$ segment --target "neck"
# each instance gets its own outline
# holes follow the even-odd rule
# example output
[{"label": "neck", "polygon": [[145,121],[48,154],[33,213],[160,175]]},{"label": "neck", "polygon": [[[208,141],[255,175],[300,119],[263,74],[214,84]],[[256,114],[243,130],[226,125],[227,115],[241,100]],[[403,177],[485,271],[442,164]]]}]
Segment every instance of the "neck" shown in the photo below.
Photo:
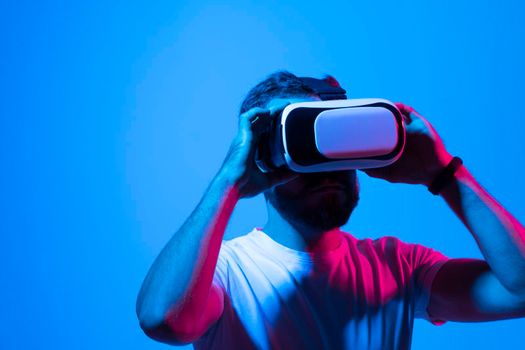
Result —
[{"label": "neck", "polygon": [[321,253],[335,249],[341,243],[341,231],[339,227],[328,230],[324,230],[310,227],[296,223],[290,223],[284,218],[269,204],[267,204],[268,210],[268,220],[262,229],[265,233],[278,243],[291,249],[313,253]]}]

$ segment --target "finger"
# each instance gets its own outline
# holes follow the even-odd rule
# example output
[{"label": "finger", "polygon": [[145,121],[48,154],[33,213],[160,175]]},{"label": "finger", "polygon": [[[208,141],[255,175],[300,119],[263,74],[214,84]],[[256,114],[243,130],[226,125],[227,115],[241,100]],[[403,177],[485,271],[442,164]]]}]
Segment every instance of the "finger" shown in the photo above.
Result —
[{"label": "finger", "polygon": [[262,111],[258,113],[251,118],[250,123],[251,131],[252,131],[254,135],[259,136],[266,131],[268,131],[271,124],[270,112],[267,110],[262,110]]},{"label": "finger", "polygon": [[409,114],[415,111],[416,110],[412,107],[408,105],[401,102],[396,102],[394,103],[398,109],[404,113]]},{"label": "finger", "polygon": [[404,120],[409,124],[413,121],[412,114],[415,110],[410,106],[407,105],[400,102],[398,102],[394,103],[397,108],[398,108],[402,115]]},{"label": "finger", "polygon": [[409,118],[410,122],[413,122],[419,120],[425,123],[427,122],[425,118],[411,106],[398,102],[399,103],[395,103],[395,104],[402,113],[403,114]]},{"label": "finger", "polygon": [[402,103],[394,103],[403,114],[403,110],[407,114],[410,121],[409,123],[413,131],[429,129],[435,131],[431,123],[419,113],[412,107]]},{"label": "finger", "polygon": [[258,108],[253,108],[239,115],[238,118],[239,127],[243,129],[245,129],[249,128],[251,121],[257,114],[262,109]]},{"label": "finger", "polygon": [[256,119],[259,114],[264,114],[267,110],[264,109],[259,107],[255,107],[239,115],[239,121],[249,121],[250,123],[254,120],[252,119]]},{"label": "finger", "polygon": [[[288,101],[283,101],[269,108],[255,107],[249,110],[241,115],[241,119],[248,119],[252,130],[255,134],[259,134],[264,131],[269,127],[272,118],[278,114],[282,112],[285,107],[291,103]],[[243,126],[245,127],[248,125],[244,121]]]},{"label": "finger", "polygon": [[283,101],[275,105],[273,105],[270,109],[270,115],[273,117],[281,113],[283,109],[290,104],[292,104],[288,101]]},{"label": "finger", "polygon": [[284,108],[291,103],[287,101],[283,101],[279,103],[272,106],[268,109],[264,109],[264,113],[258,115],[257,124],[258,122],[260,126],[261,132],[268,131],[272,124],[272,123],[284,109]]},{"label": "finger", "polygon": [[239,116],[239,126],[244,132],[253,134],[258,135],[265,129],[265,119],[269,114],[269,110],[258,107],[255,107],[244,113]]}]

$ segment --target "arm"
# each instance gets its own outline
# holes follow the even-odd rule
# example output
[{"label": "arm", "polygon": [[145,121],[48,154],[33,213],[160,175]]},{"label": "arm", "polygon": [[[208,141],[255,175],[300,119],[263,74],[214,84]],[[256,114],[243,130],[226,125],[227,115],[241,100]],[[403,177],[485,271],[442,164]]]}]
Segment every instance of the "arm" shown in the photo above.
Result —
[{"label": "arm", "polygon": [[436,275],[432,288],[428,312],[434,316],[444,319],[458,321],[484,321],[520,317],[525,317],[525,229],[515,218],[481,187],[465,167],[461,166],[456,173],[454,181],[448,184],[440,194],[474,237],[486,261],[475,259],[453,259],[445,264]]},{"label": "arm", "polygon": [[226,225],[239,198],[238,190],[221,176],[217,176],[212,182],[199,204],[183,225],[172,237],[155,260],[144,281],[137,300],[137,314],[142,328],[148,336],[160,341],[176,345],[190,342],[199,336],[221,316],[223,305],[223,291],[217,286],[211,284]]},{"label": "arm", "polygon": [[[525,231],[522,225],[479,185],[463,165],[455,174],[455,179],[444,188],[440,194],[474,237],[485,259],[452,259],[443,265],[436,275],[433,283],[428,310],[431,315],[444,320],[467,321],[483,321],[525,316]],[[451,160],[452,156],[447,152],[441,139],[431,124],[412,108],[401,103],[395,104],[403,114],[407,135],[405,149],[400,159],[388,167],[364,170],[370,176],[384,179],[390,182],[399,182],[429,186],[431,182]]]},{"label": "arm", "polygon": [[261,173],[254,164],[253,157],[262,128],[260,123],[251,123],[255,119],[265,122],[283,109],[284,105],[269,110],[255,108],[239,116],[239,130],[231,145],[225,160],[220,170],[209,186],[199,204],[178,231],[172,237],[154,261],[143,283],[137,299],[136,310],[141,327],[148,336],[159,341],[175,345],[188,343],[200,338],[220,317],[223,310],[224,290],[212,283],[214,273],[225,229],[234,208],[240,198],[253,196],[275,185],[292,179],[295,175],[285,171],[268,174]]}]

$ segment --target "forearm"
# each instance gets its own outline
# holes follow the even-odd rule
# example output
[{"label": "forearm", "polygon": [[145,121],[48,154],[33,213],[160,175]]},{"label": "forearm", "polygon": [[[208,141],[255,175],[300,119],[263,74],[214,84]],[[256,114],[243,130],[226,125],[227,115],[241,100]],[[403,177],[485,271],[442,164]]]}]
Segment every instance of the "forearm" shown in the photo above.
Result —
[{"label": "forearm", "polygon": [[224,232],[228,221],[239,198],[237,189],[223,176],[218,174],[209,186],[199,204],[178,231],[174,234],[153,263],[144,281],[137,300],[137,314],[143,327],[150,328],[157,326],[164,322],[167,313],[179,315],[182,322],[191,320],[192,315],[199,315],[206,303],[210,289]]},{"label": "forearm", "polygon": [[525,293],[525,228],[485,190],[479,184],[465,167],[461,166],[456,173],[454,181],[450,182],[442,191],[441,195],[474,237],[485,259],[498,279],[509,291],[517,293]]}]

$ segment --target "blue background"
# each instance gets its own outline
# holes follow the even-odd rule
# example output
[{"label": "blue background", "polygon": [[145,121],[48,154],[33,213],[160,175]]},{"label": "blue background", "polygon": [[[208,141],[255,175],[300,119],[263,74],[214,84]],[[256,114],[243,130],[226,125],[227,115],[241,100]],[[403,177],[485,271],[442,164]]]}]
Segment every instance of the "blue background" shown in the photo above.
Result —
[{"label": "blue background", "polygon": [[[235,131],[238,106],[249,88],[275,70],[288,69],[299,76],[333,74],[349,92],[349,97],[380,97],[411,104],[434,125],[452,154],[459,155],[480,183],[520,220],[524,219],[522,175],[524,164],[523,82],[525,78],[523,6],[519,1],[415,1],[333,2],[272,0],[262,2],[118,1],[62,2],[58,1],[2,3],[0,13],[0,85],[1,243],[0,348],[5,349],[159,349],[168,347],[147,338],[140,329],[135,314],[135,299],[145,274],[156,255],[192,211],[221,164]],[[362,200],[345,228],[358,237],[390,235],[436,248],[451,257],[482,257],[473,238],[441,198],[432,196],[424,187],[389,183],[359,173]],[[525,319],[474,324],[448,323],[438,328],[421,319],[415,323],[413,349],[522,348]],[[266,216],[263,197],[240,201],[227,229],[227,238],[247,233],[254,226],[264,224]]]}]

